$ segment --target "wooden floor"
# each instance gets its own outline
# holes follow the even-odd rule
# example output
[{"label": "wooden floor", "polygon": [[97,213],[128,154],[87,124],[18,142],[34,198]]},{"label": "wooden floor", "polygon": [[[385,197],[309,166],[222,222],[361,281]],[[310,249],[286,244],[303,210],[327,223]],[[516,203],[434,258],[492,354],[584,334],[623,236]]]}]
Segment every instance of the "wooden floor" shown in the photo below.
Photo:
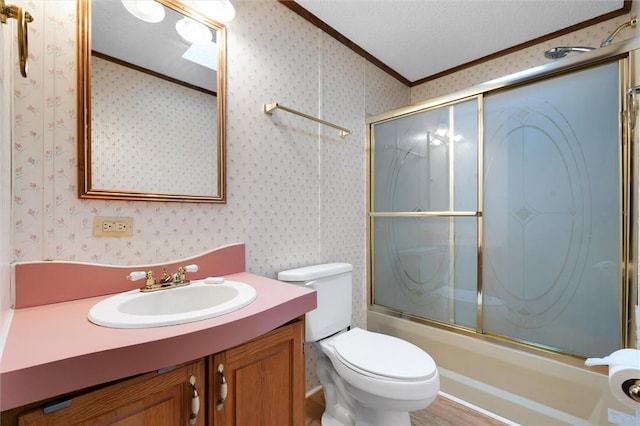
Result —
[{"label": "wooden floor", "polygon": [[[471,409],[445,398],[438,396],[436,400],[427,408],[419,411],[411,412],[410,414],[412,426],[504,426],[505,424]],[[324,408],[324,398],[321,390],[310,397],[306,401],[306,426],[321,426],[321,419]]]}]

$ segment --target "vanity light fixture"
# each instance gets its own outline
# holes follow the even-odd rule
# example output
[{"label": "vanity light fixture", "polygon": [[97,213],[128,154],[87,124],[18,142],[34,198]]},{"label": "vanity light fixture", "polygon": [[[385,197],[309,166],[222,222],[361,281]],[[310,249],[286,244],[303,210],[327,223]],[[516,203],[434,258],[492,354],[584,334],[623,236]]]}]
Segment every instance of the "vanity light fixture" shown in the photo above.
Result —
[{"label": "vanity light fixture", "polygon": [[192,6],[200,12],[212,19],[219,22],[224,23],[229,22],[235,18],[235,9],[230,0],[187,0],[184,2]]},{"label": "vanity light fixture", "polygon": [[165,11],[163,6],[154,0],[121,0],[122,3],[127,10],[129,12],[140,20],[151,23],[157,23],[162,21],[165,16]]},{"label": "vanity light fixture", "polygon": [[187,17],[185,17],[176,22],[175,27],[177,32],[183,39],[192,44],[199,43],[204,43],[211,42],[213,38],[211,31],[204,25]]}]

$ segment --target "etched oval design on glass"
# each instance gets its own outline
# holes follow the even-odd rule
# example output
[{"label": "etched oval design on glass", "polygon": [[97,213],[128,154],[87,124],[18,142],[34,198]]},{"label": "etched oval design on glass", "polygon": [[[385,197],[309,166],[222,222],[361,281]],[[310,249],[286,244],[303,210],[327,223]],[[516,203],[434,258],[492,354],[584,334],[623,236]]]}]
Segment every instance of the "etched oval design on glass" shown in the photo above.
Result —
[{"label": "etched oval design on glass", "polygon": [[570,302],[579,285],[584,270],[589,243],[589,230],[591,226],[590,201],[590,178],[579,142],[574,131],[565,116],[549,102],[537,102],[522,108],[506,109],[495,122],[502,123],[487,138],[485,181],[485,203],[484,217],[486,229],[493,230],[486,233],[484,242],[485,284],[491,293],[499,294],[505,303],[505,317],[519,327],[534,328],[542,326],[553,320]]}]

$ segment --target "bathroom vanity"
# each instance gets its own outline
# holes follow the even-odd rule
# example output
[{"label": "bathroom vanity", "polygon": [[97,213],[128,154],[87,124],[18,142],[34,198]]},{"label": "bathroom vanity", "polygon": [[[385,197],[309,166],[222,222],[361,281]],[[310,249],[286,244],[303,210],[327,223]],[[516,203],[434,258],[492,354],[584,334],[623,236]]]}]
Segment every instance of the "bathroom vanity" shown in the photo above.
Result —
[{"label": "bathroom vanity", "polygon": [[[302,351],[303,319],[298,319],[251,341],[220,353],[162,370],[155,371],[51,400],[24,406],[2,414],[2,426],[17,425],[70,425],[121,424],[221,426],[243,424],[299,425],[304,423],[304,360]],[[222,364],[226,385],[226,395],[224,399],[222,376],[217,370]]]},{"label": "bathroom vanity", "polygon": [[[304,365],[303,346],[304,314],[316,307],[315,291],[244,272],[244,244],[222,247],[199,257],[180,261],[200,264],[199,276],[221,275],[253,286],[257,292],[256,300],[243,308],[214,318],[180,325],[139,329],[118,329],[98,326],[88,321],[86,315],[90,307],[107,296],[85,295],[88,288],[98,289],[102,285],[75,287],[73,281],[85,282],[83,268],[90,268],[90,277],[119,277],[120,281],[132,268],[40,262],[15,268],[16,305],[0,366],[0,396],[2,425],[91,424],[109,419],[146,424],[170,425],[187,424],[202,425],[253,424],[253,418],[270,419],[269,424],[302,424],[304,420]],[[24,297],[35,289],[17,287],[24,281],[34,285],[33,277],[53,276],[51,268],[77,268],[73,274],[65,274],[68,289],[63,292],[68,299],[30,306]],[[35,291],[40,299],[56,299],[61,297],[57,284],[46,283],[53,287],[50,297]],[[226,381],[226,399],[223,385]]]}]

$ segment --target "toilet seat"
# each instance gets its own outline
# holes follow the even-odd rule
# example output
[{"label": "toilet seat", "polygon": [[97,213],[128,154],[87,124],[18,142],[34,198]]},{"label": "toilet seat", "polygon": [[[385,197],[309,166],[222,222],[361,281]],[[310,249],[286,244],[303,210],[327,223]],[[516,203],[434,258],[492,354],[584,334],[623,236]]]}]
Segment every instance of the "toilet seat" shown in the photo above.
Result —
[{"label": "toilet seat", "polygon": [[354,328],[335,337],[333,344],[338,360],[352,370],[369,377],[386,380],[414,382],[428,380],[437,374],[435,362],[428,354],[418,347],[404,340],[384,334],[371,332],[358,328]]}]

